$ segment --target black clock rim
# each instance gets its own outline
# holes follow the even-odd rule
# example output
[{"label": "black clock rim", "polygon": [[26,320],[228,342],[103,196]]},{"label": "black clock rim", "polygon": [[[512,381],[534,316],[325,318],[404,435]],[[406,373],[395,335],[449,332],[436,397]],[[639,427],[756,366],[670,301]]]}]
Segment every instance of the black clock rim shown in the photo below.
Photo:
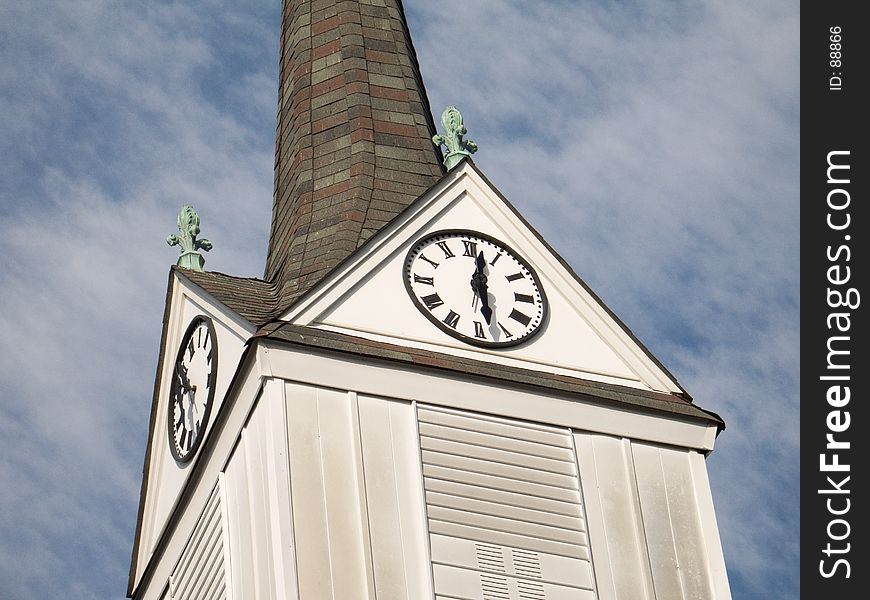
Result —
[{"label": "black clock rim", "polygon": [[[511,246],[496,238],[487,234],[473,230],[455,228],[435,231],[420,238],[411,245],[404,260],[402,277],[406,291],[419,311],[438,328],[452,337],[470,345],[483,348],[503,348],[517,346],[526,343],[538,335],[544,328],[549,316],[549,303],[545,292],[537,273],[524,257],[514,250]],[[507,251],[524,267],[528,270],[541,295],[542,303],[542,315],[540,323],[532,332],[516,340],[497,342],[480,341],[462,334],[446,325],[427,310],[419,300],[413,290],[408,273],[411,256],[417,246],[432,238],[444,235],[464,235],[476,237],[502,247]]]},{"label": "black clock rim", "polygon": [[[215,386],[218,369],[218,343],[213,322],[211,318],[205,315],[199,315],[191,321],[182,337],[180,346],[173,364],[172,382],[167,410],[167,434],[169,447],[173,457],[177,463],[184,464],[190,462],[197,452],[202,442],[209,420],[215,392]],[[209,392],[206,402],[201,428],[201,434],[197,436],[191,448],[184,457],[179,456],[175,446],[173,434],[173,415],[174,399],[179,388],[177,373],[178,365],[182,357],[188,341],[200,323],[205,323],[213,343],[213,355],[209,377]]]}]

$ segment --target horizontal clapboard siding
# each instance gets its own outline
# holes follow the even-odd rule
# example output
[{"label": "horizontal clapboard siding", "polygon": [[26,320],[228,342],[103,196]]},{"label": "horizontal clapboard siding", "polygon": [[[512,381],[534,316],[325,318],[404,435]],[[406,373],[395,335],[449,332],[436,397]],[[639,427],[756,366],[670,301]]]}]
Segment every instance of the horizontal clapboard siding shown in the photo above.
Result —
[{"label": "horizontal clapboard siding", "polygon": [[437,408],[426,408],[420,407],[418,412],[422,434],[424,424],[444,425],[453,430],[459,430],[456,435],[460,435],[461,431],[465,430],[474,433],[488,433],[500,437],[509,438],[525,442],[537,442],[540,450],[549,453],[553,449],[545,449],[541,446],[550,446],[571,451],[572,447],[570,440],[565,434],[554,429],[532,424],[521,424],[517,422],[464,412],[453,411]]},{"label": "horizontal clapboard siding", "polygon": [[426,504],[437,597],[471,600],[546,600],[595,598],[591,561],[572,438],[569,430],[454,410],[418,405],[418,420]]},{"label": "horizontal clapboard siding", "polygon": [[534,497],[558,500],[576,505],[579,500],[578,495],[573,490],[526,481],[520,479],[495,476],[476,471],[471,471],[429,464],[424,463],[424,475],[426,479],[450,481],[467,484],[473,486],[527,495]]},{"label": "horizontal clapboard siding", "polygon": [[223,513],[218,486],[215,486],[203,512],[199,519],[175,569],[170,579],[170,596],[172,600],[221,600],[226,598],[225,550],[224,541]]},{"label": "horizontal clapboard siding", "polygon": [[535,524],[545,525],[572,530],[585,531],[585,525],[582,518],[555,513],[526,506],[516,506],[472,498],[430,491],[425,494],[428,505],[433,508],[439,507],[452,508],[473,513],[480,513]]}]

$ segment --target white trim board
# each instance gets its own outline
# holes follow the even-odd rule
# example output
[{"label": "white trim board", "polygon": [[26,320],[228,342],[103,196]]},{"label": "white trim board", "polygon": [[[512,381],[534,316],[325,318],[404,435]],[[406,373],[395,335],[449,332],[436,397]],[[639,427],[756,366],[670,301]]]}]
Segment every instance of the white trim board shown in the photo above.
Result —
[{"label": "white trim board", "polygon": [[712,451],[717,431],[715,424],[701,423],[695,419],[641,412],[581,400],[556,392],[533,393],[519,386],[478,381],[453,374],[437,374],[411,366],[387,364],[350,356],[332,356],[327,352],[319,354],[309,349],[294,348],[277,342],[260,342],[257,349],[258,355],[267,355],[272,376],[286,380],[389,398],[413,401],[566,427],[579,431],[588,431],[700,450],[706,452]]}]

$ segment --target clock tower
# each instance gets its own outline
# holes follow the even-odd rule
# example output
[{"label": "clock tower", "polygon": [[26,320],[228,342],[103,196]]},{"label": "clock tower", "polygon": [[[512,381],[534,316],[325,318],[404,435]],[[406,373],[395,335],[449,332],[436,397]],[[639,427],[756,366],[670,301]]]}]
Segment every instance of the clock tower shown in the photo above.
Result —
[{"label": "clock tower", "polygon": [[191,206],[183,207],[170,243],[182,247],[178,263],[170,271],[128,591],[131,599],[546,600],[727,599],[730,594],[705,463],[724,422],[696,405],[677,381],[492,184],[469,157],[476,151],[457,108],[447,107],[436,131],[400,0],[285,0],[283,6],[273,212],[264,278],[242,278],[203,269],[208,240],[199,239],[200,219]]}]

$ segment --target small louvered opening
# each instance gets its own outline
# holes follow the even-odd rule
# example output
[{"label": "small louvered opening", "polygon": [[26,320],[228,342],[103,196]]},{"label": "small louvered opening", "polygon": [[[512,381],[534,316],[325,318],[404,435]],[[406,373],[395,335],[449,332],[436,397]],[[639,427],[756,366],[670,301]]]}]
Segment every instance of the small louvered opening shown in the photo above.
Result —
[{"label": "small louvered opening", "polygon": [[520,576],[539,579],[541,576],[541,569],[539,557],[537,553],[516,549],[512,551],[515,572]]},{"label": "small louvered opening", "polygon": [[576,463],[570,431],[541,425],[442,408],[417,406],[427,511],[431,545],[436,597],[469,600],[589,600],[596,598]]},{"label": "small louvered opening", "polygon": [[170,599],[175,600],[220,600],[226,598],[226,579],[225,575],[223,515],[218,486],[215,486],[174,571],[170,578]]},{"label": "small louvered opening", "polygon": [[525,600],[543,600],[547,597],[542,583],[538,582],[531,582],[520,580],[517,582],[518,594],[519,598]]},{"label": "small louvered opening", "polygon": [[484,600],[510,600],[510,595],[508,587],[507,579],[503,577],[481,574],[480,577],[482,596]]},{"label": "small louvered opening", "polygon": [[505,572],[505,567],[502,547],[487,544],[475,543],[477,561],[476,562],[478,569],[485,571],[492,571]]}]

